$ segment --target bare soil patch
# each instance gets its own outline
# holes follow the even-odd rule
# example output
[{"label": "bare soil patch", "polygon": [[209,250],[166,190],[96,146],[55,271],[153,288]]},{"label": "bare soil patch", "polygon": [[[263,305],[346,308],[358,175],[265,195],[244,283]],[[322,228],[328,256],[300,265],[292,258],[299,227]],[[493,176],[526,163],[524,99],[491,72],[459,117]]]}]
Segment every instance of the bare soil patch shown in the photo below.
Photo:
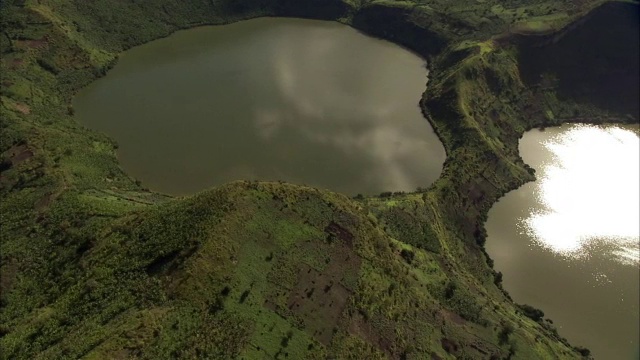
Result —
[{"label": "bare soil patch", "polygon": [[29,159],[34,156],[34,153],[29,149],[27,145],[24,144],[20,145],[15,145],[7,150],[4,155],[10,161],[12,166],[14,166]]},{"label": "bare soil patch", "polygon": [[329,345],[334,335],[333,330],[336,327],[350,295],[350,291],[339,283],[340,277],[324,272],[320,272],[306,265],[300,267],[298,274],[298,282],[295,288],[291,291],[288,301],[288,306],[291,311],[303,318],[306,331],[319,341],[325,345]]},{"label": "bare soil patch", "polygon": [[16,109],[23,114],[28,115],[31,113],[31,110],[29,106],[25,104],[19,103],[15,105],[15,107]]}]

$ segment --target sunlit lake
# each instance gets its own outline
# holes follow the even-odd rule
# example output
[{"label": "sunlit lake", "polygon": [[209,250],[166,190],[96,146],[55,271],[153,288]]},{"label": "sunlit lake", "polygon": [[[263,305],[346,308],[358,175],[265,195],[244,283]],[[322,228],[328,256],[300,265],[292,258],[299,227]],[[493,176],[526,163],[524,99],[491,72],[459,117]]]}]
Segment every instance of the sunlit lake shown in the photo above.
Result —
[{"label": "sunlit lake", "polygon": [[640,146],[637,126],[624,126],[565,125],[561,127],[530,131],[520,140],[520,151],[524,161],[536,169],[537,181],[508,194],[493,207],[489,213],[487,251],[495,261],[495,269],[504,273],[504,286],[517,303],[526,303],[542,309],[555,323],[561,335],[568,338],[572,343],[588,347],[598,359],[630,359],[638,357],[639,315],[640,207]]}]

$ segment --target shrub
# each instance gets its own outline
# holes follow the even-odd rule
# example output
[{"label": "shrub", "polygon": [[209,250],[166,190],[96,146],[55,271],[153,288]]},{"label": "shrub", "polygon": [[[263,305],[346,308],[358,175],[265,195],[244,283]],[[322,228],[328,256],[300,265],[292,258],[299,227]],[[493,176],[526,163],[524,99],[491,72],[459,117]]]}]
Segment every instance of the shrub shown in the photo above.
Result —
[{"label": "shrub", "polygon": [[404,249],[400,252],[401,257],[408,263],[411,264],[415,256],[414,252],[410,250]]},{"label": "shrub", "polygon": [[510,324],[503,324],[502,328],[498,336],[500,345],[501,344],[505,344],[509,341],[509,337],[513,332],[513,326]]},{"label": "shrub", "polygon": [[573,348],[578,352],[584,357],[589,357],[591,353],[589,349],[585,348],[585,347],[578,346]]},{"label": "shrub", "polygon": [[544,312],[541,310],[529,305],[525,304],[519,304],[517,305],[524,315],[528,317],[537,322],[541,321],[542,320],[544,316]]}]

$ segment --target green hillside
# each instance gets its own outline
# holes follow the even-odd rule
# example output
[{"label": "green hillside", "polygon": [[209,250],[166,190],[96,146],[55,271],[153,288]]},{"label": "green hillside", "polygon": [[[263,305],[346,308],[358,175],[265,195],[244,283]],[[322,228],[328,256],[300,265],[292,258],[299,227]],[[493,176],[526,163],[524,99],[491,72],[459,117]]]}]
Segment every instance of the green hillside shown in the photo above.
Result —
[{"label": "green hillside", "polygon": [[[597,105],[553,82],[554,62],[540,68],[520,66],[522,54],[548,50],[542,45],[559,30],[572,35],[583,17],[597,17],[601,1],[506,1],[447,1],[263,0],[1,0],[0,86],[0,357],[6,359],[144,358],[347,359],[493,359],[588,358],[588,350],[569,345],[537,310],[514,304],[500,286],[500,280],[483,248],[486,235],[483,224],[490,206],[505,193],[534,178],[534,171],[522,162],[517,150],[518,138],[528,129],[571,121],[638,121],[625,104]],[[422,110],[443,142],[447,155],[442,176],[431,187],[414,192],[353,199],[335,193],[284,183],[236,182],[181,199],[151,192],[122,171],[115,156],[117,144],[105,136],[81,127],[74,117],[70,99],[77,90],[105,74],[124,50],[185,28],[208,24],[220,24],[261,16],[292,16],[335,20],[410,48],[430,61],[430,81],[421,101]]]}]

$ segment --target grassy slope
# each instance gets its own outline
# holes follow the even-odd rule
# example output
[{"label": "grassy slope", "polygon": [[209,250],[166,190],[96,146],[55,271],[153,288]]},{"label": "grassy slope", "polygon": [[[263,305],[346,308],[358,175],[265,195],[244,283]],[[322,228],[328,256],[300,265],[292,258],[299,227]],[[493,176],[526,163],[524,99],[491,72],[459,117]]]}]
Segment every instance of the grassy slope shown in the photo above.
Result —
[{"label": "grassy slope", "polygon": [[[567,358],[580,356],[545,321],[535,322],[524,316],[502,291],[482,249],[486,212],[499,196],[534,177],[517,154],[517,138],[530,127],[560,122],[578,106],[557,101],[553,91],[529,87],[520,82],[515,46],[495,35],[559,28],[599,3],[594,1],[580,7],[557,1],[522,6],[517,2],[441,3],[329,1],[234,1],[176,0],[132,1],[16,0],[2,2],[1,75],[1,174],[0,355],[6,358],[130,358],[200,357],[293,358],[426,358],[468,357],[473,358]],[[103,135],[79,127],[69,104],[72,93],[106,72],[122,50],[189,26],[223,23],[262,15],[283,15],[335,19],[404,45],[431,59],[432,79],[422,101],[424,112],[442,139],[448,155],[442,177],[427,191],[354,201],[337,194],[281,183],[233,183],[184,199],[173,199],[146,191],[120,170],[115,157],[116,145]],[[585,113],[602,111],[579,107]]]}]

